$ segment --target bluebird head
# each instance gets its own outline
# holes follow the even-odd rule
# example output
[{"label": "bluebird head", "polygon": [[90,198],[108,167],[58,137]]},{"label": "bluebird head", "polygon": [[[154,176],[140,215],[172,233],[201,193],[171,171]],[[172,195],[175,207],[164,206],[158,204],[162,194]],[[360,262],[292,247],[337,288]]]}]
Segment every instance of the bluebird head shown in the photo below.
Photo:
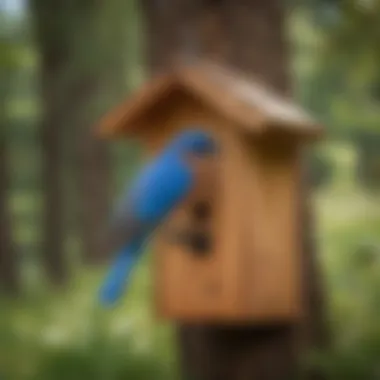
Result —
[{"label": "bluebird head", "polygon": [[209,155],[215,153],[216,149],[216,143],[212,136],[208,133],[202,130],[198,129],[189,129],[182,132],[175,136],[170,145],[169,150],[174,151],[172,150],[178,151],[182,153],[194,155],[201,156]]}]

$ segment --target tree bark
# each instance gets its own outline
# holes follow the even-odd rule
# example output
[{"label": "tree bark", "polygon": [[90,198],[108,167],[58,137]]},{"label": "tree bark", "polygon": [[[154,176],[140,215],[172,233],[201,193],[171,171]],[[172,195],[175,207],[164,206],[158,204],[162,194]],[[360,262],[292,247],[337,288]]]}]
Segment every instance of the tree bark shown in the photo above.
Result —
[{"label": "tree bark", "polygon": [[111,177],[108,151],[102,141],[95,141],[95,137],[88,124],[80,137],[78,175],[78,185],[81,215],[80,213],[80,226],[82,233],[83,255],[83,259],[86,264],[97,264],[103,262],[108,255],[107,249],[103,237],[105,224],[109,217],[110,195],[109,187],[111,182]]},{"label": "tree bark", "polygon": [[[110,256],[104,238],[104,227],[108,223],[111,203],[111,193],[112,177],[110,155],[106,142],[99,139],[94,132],[94,123],[98,116],[125,93],[126,86],[123,82],[125,66],[125,18],[128,14],[128,4],[122,0],[115,0],[109,3],[98,2],[97,6],[93,5],[92,13],[83,16],[92,19],[87,26],[87,40],[93,41],[90,55],[94,60],[88,60],[84,70],[88,73],[87,80],[90,85],[86,95],[86,102],[83,106],[82,115],[78,115],[75,123],[79,129],[77,150],[78,160],[78,168],[77,172],[80,216],[80,225],[82,236],[84,261],[88,264],[101,264]],[[103,35],[99,26],[100,22],[106,23],[107,33]],[[99,63],[95,69],[90,68],[96,59]]]},{"label": "tree bark", "polygon": [[67,103],[67,87],[63,78],[69,61],[69,43],[67,27],[65,23],[67,15],[67,10],[62,1],[51,2],[42,0],[35,0],[30,3],[35,29],[36,40],[40,54],[40,87],[42,106],[41,126],[42,172],[42,181],[44,196],[44,210],[42,256],[43,264],[47,275],[52,284],[59,286],[66,282],[68,274],[64,258],[64,244],[65,240],[64,221],[65,200],[63,185],[64,152],[63,135],[66,125],[67,116],[70,111],[70,107]]},{"label": "tree bark", "polygon": [[[288,68],[289,56],[285,27],[286,13],[278,0],[256,0],[252,1],[236,0],[215,0],[181,1],[144,1],[143,5],[147,26],[147,48],[148,64],[152,73],[166,68],[175,61],[174,57],[193,55],[211,58],[251,73],[287,97],[291,92],[291,81]],[[309,191],[304,171],[305,162],[300,151],[300,169],[299,184],[302,195],[300,199],[300,208],[303,230],[302,247],[303,251],[304,299],[306,317],[300,325],[275,326],[265,328],[253,326],[237,327],[195,325],[182,325],[178,327],[178,333],[184,378],[203,380],[282,380],[293,379],[298,376],[302,357],[309,348],[324,343],[325,331],[323,315],[323,302],[318,270],[315,258],[315,245],[312,234],[313,225],[311,213],[308,203]],[[321,374],[309,371],[308,379],[322,379]]]},{"label": "tree bark", "polygon": [[[4,133],[5,126],[3,125],[0,131],[0,283],[2,289],[6,295],[17,295],[20,289],[17,257],[12,237],[11,223],[11,219],[9,207],[9,190],[10,186],[9,179],[9,164]],[[3,115],[0,110],[1,123],[3,123]]]},{"label": "tree bark", "polygon": [[18,263],[12,234],[10,204],[9,192],[10,188],[10,174],[9,147],[6,135],[7,123],[9,122],[7,110],[7,102],[10,92],[14,72],[17,62],[12,61],[11,54],[12,46],[8,42],[3,40],[1,43],[3,58],[0,63],[0,285],[5,294],[10,295],[16,295],[20,289],[20,281],[18,267]]},{"label": "tree bark", "polygon": [[[110,202],[111,171],[108,150],[105,143],[96,137],[93,130],[93,123],[101,110],[99,105],[105,105],[120,92],[124,66],[120,64],[123,52],[119,18],[106,20],[108,10],[123,3],[115,1],[110,3],[96,0],[74,1],[59,0],[52,2],[48,0],[33,0],[32,5],[36,27],[38,44],[41,55],[41,83],[44,112],[42,124],[43,135],[45,197],[45,241],[43,255],[49,276],[55,282],[63,282],[68,275],[63,258],[64,248],[66,220],[71,234],[79,229],[84,263],[96,263],[102,261],[107,254],[101,238],[104,226],[108,218]],[[63,182],[64,177],[62,173],[65,168],[71,181],[75,178],[76,185],[71,194]],[[101,22],[108,22],[106,28]]]}]

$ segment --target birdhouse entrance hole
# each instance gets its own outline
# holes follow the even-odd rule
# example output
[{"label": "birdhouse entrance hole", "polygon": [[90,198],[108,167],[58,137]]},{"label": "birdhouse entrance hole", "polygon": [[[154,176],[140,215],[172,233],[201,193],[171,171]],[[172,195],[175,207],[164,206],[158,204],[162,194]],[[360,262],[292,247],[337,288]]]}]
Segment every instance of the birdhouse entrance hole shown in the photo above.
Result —
[{"label": "birdhouse entrance hole", "polygon": [[211,206],[209,202],[207,201],[196,201],[193,207],[193,216],[195,221],[198,222],[202,222],[207,221],[210,219],[211,215]]},{"label": "birdhouse entrance hole", "polygon": [[192,223],[194,226],[192,235],[188,242],[191,250],[194,255],[203,257],[204,256],[211,252],[212,244],[212,239],[209,232],[207,230],[207,225],[211,218],[212,214],[212,208],[210,202],[206,200],[199,200],[194,203],[192,207],[191,213]]},{"label": "birdhouse entrance hole", "polygon": [[197,231],[192,233],[188,243],[190,247],[192,253],[199,257],[203,257],[207,255],[211,252],[212,243],[210,234],[205,231]]}]

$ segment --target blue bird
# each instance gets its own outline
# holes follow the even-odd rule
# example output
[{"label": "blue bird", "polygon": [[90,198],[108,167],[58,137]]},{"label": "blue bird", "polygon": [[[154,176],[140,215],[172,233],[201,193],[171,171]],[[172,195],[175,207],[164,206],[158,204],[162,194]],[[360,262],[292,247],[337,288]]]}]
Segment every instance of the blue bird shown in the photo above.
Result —
[{"label": "blue bird", "polygon": [[193,158],[204,158],[216,152],[216,141],[207,133],[198,129],[188,129],[175,136],[163,150],[161,154],[144,167],[130,188],[128,193],[124,196],[116,207],[114,219],[111,225],[109,237],[112,250],[117,252],[115,259],[100,291],[100,302],[107,306],[115,304],[127,287],[132,272],[147,244],[151,235],[159,225],[168,215],[189,193],[195,184],[196,178],[195,170],[191,163]]}]

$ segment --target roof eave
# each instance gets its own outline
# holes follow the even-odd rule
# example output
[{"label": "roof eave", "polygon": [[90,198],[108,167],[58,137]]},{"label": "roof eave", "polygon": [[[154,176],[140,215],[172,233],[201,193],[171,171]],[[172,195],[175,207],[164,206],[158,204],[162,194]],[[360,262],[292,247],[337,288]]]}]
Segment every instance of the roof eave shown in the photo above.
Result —
[{"label": "roof eave", "polygon": [[179,84],[178,78],[174,73],[166,74],[154,79],[153,82],[147,82],[142,88],[131,95],[123,102],[110,111],[101,119],[96,128],[97,133],[99,137],[109,138],[127,134],[134,134],[134,126],[144,112],[155,104],[158,100],[169,95],[172,90]]},{"label": "roof eave", "polygon": [[325,135],[325,130],[323,126],[315,122],[301,123],[283,120],[267,120],[266,125],[266,130],[270,131],[268,130],[283,132],[288,134],[297,136],[300,139],[311,142],[321,140]]}]

